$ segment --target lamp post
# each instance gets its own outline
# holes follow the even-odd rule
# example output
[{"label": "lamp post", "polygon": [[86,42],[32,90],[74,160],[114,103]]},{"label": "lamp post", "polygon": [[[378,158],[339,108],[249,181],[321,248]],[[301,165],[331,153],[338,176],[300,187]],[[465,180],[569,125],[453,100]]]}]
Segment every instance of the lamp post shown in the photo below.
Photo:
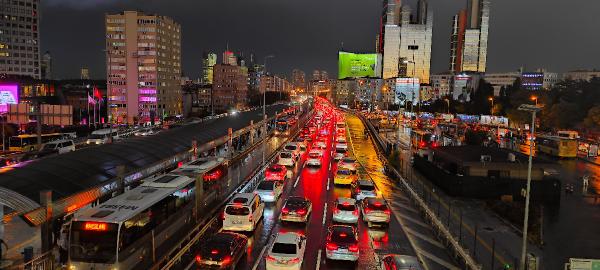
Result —
[{"label": "lamp post", "polygon": [[412,75],[412,85],[413,83],[411,90],[411,117],[410,121],[411,125],[409,136],[409,145],[410,153],[412,156],[412,115],[414,112],[414,107],[415,95],[414,91],[415,85],[415,75],[416,63],[413,61],[408,60],[404,60],[403,63],[408,64],[410,63],[413,64]]},{"label": "lamp post", "polygon": [[532,168],[533,146],[533,142],[535,134],[535,123],[536,113],[540,111],[542,108],[536,105],[527,104],[523,104],[518,107],[518,110],[524,111],[531,112],[532,117],[529,140],[529,154],[528,165],[527,178],[526,193],[525,210],[523,228],[523,234],[521,255],[520,262],[520,269],[525,269],[525,265],[527,244],[528,225],[529,205],[530,197],[531,175]]},{"label": "lamp post", "polygon": [[450,114],[450,102],[448,98],[443,99],[446,101],[447,105],[447,113]]},{"label": "lamp post", "polygon": [[531,96],[531,100],[534,101],[535,101],[535,105],[538,106],[538,97],[536,96]]},{"label": "lamp post", "polygon": [[493,97],[489,97],[488,100],[491,101],[491,109],[490,109],[492,117],[494,115],[493,113],[494,103],[494,99]]},{"label": "lamp post", "polygon": [[[267,140],[267,127],[266,118],[267,120],[266,111],[266,88],[263,92],[263,122],[264,138],[263,142],[262,161],[263,166],[265,163],[265,156]],[[264,72],[266,76],[267,70],[267,61],[269,58],[273,58],[276,56],[272,55],[268,55],[264,57]]]}]

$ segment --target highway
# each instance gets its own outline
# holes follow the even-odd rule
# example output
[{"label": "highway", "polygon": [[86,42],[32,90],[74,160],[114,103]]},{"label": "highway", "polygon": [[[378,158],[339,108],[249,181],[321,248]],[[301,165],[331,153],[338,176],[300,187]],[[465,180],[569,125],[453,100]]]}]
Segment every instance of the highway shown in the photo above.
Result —
[{"label": "highway", "polygon": [[[245,269],[249,270],[266,269],[265,262],[266,252],[278,232],[297,232],[307,236],[307,244],[302,269],[380,269],[380,257],[387,254],[398,254],[418,256],[424,264],[425,269],[458,269],[442,245],[438,242],[430,229],[393,181],[383,174],[382,163],[378,159],[372,141],[366,138],[363,133],[364,127],[357,117],[346,115],[347,137],[350,141],[349,155],[355,155],[359,162],[367,165],[359,168],[360,178],[372,178],[392,209],[392,217],[388,228],[369,229],[363,221],[358,222],[360,258],[357,264],[325,260],[325,240],[328,226],[332,224],[332,207],[337,197],[351,197],[350,187],[339,187],[333,185],[333,173],[338,166],[331,156],[333,149],[333,126],[335,119],[326,127],[330,135],[327,138],[327,149],[322,159],[322,165],[319,169],[303,167],[307,154],[303,154],[301,158],[291,170],[292,177],[286,181],[283,194],[276,203],[268,203],[264,212],[263,219],[253,233],[246,234],[250,238],[246,255],[235,269]],[[283,224],[278,220],[284,201],[291,196],[304,196],[312,202],[313,207],[308,224],[295,225]],[[220,222],[216,221],[207,229],[204,238],[220,230]],[[191,262],[186,265],[179,265],[186,269],[195,269],[195,265]],[[194,256],[191,251],[188,258]]]}]

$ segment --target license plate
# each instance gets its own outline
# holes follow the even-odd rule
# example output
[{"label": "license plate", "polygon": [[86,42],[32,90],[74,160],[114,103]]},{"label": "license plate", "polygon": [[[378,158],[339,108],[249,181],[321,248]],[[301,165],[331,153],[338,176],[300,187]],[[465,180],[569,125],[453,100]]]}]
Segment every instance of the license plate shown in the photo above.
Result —
[{"label": "license plate", "polygon": [[234,220],[233,219],[232,224],[240,224],[243,222],[241,221]]}]

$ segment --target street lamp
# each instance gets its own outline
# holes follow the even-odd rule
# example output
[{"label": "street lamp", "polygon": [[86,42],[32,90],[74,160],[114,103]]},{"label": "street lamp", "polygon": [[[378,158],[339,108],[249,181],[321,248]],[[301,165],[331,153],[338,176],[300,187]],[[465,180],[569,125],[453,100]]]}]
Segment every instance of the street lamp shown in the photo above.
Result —
[{"label": "street lamp", "polygon": [[447,113],[450,114],[450,102],[448,98],[443,99],[446,101],[447,105],[447,109],[448,109]]},{"label": "street lamp", "polygon": [[491,115],[493,116],[494,100],[494,98],[493,97],[489,97],[488,100],[491,101]]},{"label": "street lamp", "polygon": [[536,113],[540,111],[542,108],[536,105],[527,104],[523,104],[518,107],[518,110],[523,111],[531,112],[532,117],[529,140],[529,155],[527,176],[526,195],[525,210],[523,228],[523,235],[521,255],[520,262],[520,269],[525,269],[525,264],[527,244],[528,222],[530,194],[531,178],[532,165],[533,149],[533,144],[535,133],[535,123]]},{"label": "street lamp", "polygon": [[538,97],[536,96],[531,96],[530,100],[531,99],[533,101],[535,101],[535,105],[538,106]]},{"label": "street lamp", "polygon": [[[266,118],[267,120],[266,111],[266,89],[264,89],[263,94],[263,122],[264,138],[263,142],[262,161],[263,166],[265,163],[265,156],[267,140],[267,127]],[[273,58],[276,56],[272,55],[268,55],[264,57],[264,72],[266,76],[267,70],[267,61],[269,58]]]}]

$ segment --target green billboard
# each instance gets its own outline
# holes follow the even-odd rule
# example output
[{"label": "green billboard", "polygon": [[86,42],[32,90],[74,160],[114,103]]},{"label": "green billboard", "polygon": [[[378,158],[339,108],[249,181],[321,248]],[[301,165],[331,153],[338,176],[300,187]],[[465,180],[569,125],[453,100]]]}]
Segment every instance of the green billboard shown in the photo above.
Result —
[{"label": "green billboard", "polygon": [[378,54],[374,53],[364,54],[345,52],[340,51],[338,55],[338,79],[350,78],[371,77],[379,77],[379,68],[379,58]]}]

